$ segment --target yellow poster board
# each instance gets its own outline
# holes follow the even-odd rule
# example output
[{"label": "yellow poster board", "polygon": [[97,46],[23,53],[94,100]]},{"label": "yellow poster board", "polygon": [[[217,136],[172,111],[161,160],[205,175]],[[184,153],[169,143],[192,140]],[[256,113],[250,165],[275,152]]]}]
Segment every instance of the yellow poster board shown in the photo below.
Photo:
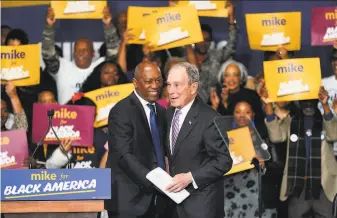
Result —
[{"label": "yellow poster board", "polygon": [[198,15],[198,16],[213,17],[228,17],[228,11],[225,7],[226,5],[226,1],[206,1],[182,0],[178,0],[174,6],[185,6],[192,5],[196,8]]},{"label": "yellow poster board", "polygon": [[134,35],[134,39],[128,41],[129,44],[145,44],[149,42],[146,39],[145,26],[147,25],[145,17],[153,15],[151,14],[154,13],[159,12],[157,11],[162,9],[158,7],[141,7],[129,6],[128,8],[127,25],[127,29],[132,29],[130,34]]},{"label": "yellow poster board", "polygon": [[107,5],[107,1],[51,1],[51,6],[54,10],[56,19],[101,19],[103,16],[103,10],[106,5]]},{"label": "yellow poster board", "polygon": [[50,1],[42,1],[44,0],[38,1],[15,1],[11,0],[13,1],[2,1],[0,2],[1,8],[19,7],[32,6],[45,5],[49,5],[50,3]]},{"label": "yellow poster board", "polygon": [[251,14],[246,14],[246,25],[247,31],[250,47],[253,50],[271,51],[275,51],[281,46],[282,46],[289,51],[293,51],[300,50],[301,46],[301,12],[286,12],[284,13],[273,13]]},{"label": "yellow poster board", "polygon": [[118,102],[126,97],[131,94],[134,89],[134,87],[132,83],[128,83],[130,84],[126,84],[111,86],[99,89],[87,93],[86,92],[84,96],[92,100],[96,105],[96,116],[94,124],[95,129],[96,128],[104,126],[108,124],[108,116],[111,109]]},{"label": "yellow poster board", "polygon": [[272,61],[266,61],[263,63],[264,67],[264,74],[266,86],[269,95],[269,99],[273,102],[286,101],[290,101],[312,99],[317,99],[319,91],[321,84],[321,75],[320,58],[301,58],[299,59],[291,59]]},{"label": "yellow poster board", "polygon": [[1,46],[1,75],[0,73],[1,84],[5,84],[8,81],[12,81],[15,86],[27,86],[36,85],[40,83],[40,44],[32,44],[31,45],[9,46]]},{"label": "yellow poster board", "polygon": [[146,38],[150,43],[150,47],[151,51],[163,50],[182,46],[200,42],[203,41],[203,37],[197,12],[194,6],[190,5],[191,6],[177,7],[167,7],[162,10],[158,10],[158,12],[154,13],[150,16],[146,16],[145,19],[146,27],[145,25]]},{"label": "yellow poster board", "polygon": [[227,132],[228,138],[230,139],[229,150],[231,156],[233,161],[233,165],[230,171],[224,175],[228,175],[243,171],[254,168],[254,165],[251,164],[252,159],[256,156],[256,154],[251,136],[250,132],[248,127],[244,127],[233,130]]}]

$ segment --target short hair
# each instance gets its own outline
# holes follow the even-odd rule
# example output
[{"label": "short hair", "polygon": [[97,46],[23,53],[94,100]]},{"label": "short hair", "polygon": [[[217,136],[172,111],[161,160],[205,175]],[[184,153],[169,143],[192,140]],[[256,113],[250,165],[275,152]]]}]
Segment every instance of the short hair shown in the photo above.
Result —
[{"label": "short hair", "polygon": [[8,34],[5,41],[5,45],[8,45],[10,39],[11,40],[19,40],[21,44],[21,45],[25,45],[29,44],[29,41],[28,36],[25,31],[24,31],[21,29],[12,29]]},{"label": "short hair", "polygon": [[7,29],[11,30],[11,27],[7,25],[1,25],[1,29]]},{"label": "short hair", "polygon": [[230,65],[232,64],[237,66],[239,68],[240,72],[240,84],[242,85],[246,83],[248,76],[248,71],[246,67],[240,62],[233,60],[229,60],[222,64],[222,66],[220,68],[218,75],[218,83],[221,84],[223,83],[223,79],[225,72],[226,68]]},{"label": "short hair", "polygon": [[182,62],[174,65],[169,72],[169,74],[171,70],[175,68],[183,68],[185,69],[188,76],[188,80],[189,84],[196,83],[194,82],[199,82],[200,76],[198,69],[196,66],[187,62]]},{"label": "short hair", "polygon": [[89,39],[87,38],[81,38],[77,40],[76,39],[74,46],[74,50],[75,48],[77,43],[81,41],[88,43],[91,50],[94,52],[93,42]]},{"label": "short hair", "polygon": [[151,64],[155,65],[160,73],[161,73],[161,71],[159,67],[160,66],[158,66],[150,61],[142,61],[144,62],[140,62],[136,67],[134,73],[134,78],[137,79],[140,70],[140,66],[144,64]]},{"label": "short hair", "polygon": [[212,29],[210,25],[206,24],[201,24],[201,30],[208,33],[210,37],[210,40],[213,40]]}]

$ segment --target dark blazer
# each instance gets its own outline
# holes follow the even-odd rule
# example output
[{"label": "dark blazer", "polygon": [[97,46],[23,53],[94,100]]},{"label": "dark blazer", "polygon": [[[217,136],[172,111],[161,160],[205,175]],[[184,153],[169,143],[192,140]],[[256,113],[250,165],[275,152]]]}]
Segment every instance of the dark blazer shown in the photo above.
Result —
[{"label": "dark blazer", "polygon": [[[156,191],[153,185],[146,179],[146,175],[153,169],[157,167],[157,162],[151,133],[147,118],[143,107],[136,95],[133,93],[116,104],[110,111],[108,121],[108,134],[109,152],[107,164],[111,169],[112,175],[112,199],[105,202],[105,209],[109,211],[116,212],[120,214],[125,214],[137,216],[143,215],[149,208],[153,195]],[[157,121],[161,139],[162,139],[162,153],[164,156],[164,145],[166,124],[165,119],[165,109],[156,103]]]},{"label": "dark blazer", "polygon": [[[231,169],[232,161],[227,147],[221,136],[217,130],[213,119],[220,115],[197,97],[193,103],[185,119],[181,128],[175,145],[175,149],[172,155],[168,155],[171,176],[181,173],[186,173],[190,171],[199,189],[195,189],[191,183],[186,189],[192,194],[177,206],[177,212],[180,218],[220,218],[224,217],[224,198],[223,175]],[[170,149],[170,130],[175,108],[169,108],[167,112],[168,129],[166,145],[167,153],[171,154]]]}]

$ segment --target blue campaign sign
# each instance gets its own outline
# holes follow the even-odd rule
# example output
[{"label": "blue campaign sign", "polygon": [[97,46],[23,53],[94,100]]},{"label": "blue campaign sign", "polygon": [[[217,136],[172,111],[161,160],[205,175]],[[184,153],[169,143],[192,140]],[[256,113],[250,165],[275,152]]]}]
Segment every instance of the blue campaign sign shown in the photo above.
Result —
[{"label": "blue campaign sign", "polygon": [[75,169],[37,170],[1,170],[1,201],[40,200],[81,200],[104,199],[111,199],[111,173],[110,169]]}]

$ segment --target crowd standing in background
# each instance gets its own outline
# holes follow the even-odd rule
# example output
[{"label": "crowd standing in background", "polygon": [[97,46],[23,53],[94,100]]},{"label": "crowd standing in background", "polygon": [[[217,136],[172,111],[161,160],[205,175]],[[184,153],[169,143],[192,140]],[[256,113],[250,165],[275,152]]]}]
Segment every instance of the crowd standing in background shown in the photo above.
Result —
[{"label": "crowd standing in background", "polygon": [[[55,45],[55,12],[49,7],[45,20],[46,24],[42,33],[42,57],[46,67],[40,69],[40,85],[15,87],[11,81],[1,86],[1,131],[24,129],[27,133],[30,156],[37,144],[31,141],[33,104],[88,105],[96,107],[95,103],[82,94],[110,86],[133,83],[135,89],[129,96],[120,101],[111,109],[107,125],[94,129],[94,147],[72,147],[72,140],[63,140],[64,150],[57,144],[44,144],[38,148],[34,158],[26,157],[24,166],[32,165],[36,168],[58,169],[67,167],[68,159],[72,168],[110,168],[113,175],[111,187],[113,197],[105,202],[105,209],[109,218],[145,217],[202,218],[252,218],[259,217],[259,212],[266,218],[302,218],[306,217],[333,218],[333,201],[337,193],[337,43],[330,49],[331,75],[323,79],[316,99],[284,102],[269,102],[263,71],[253,78],[244,65],[235,59],[238,30],[232,1],[228,1],[226,6],[228,10],[228,43],[220,49],[210,49],[213,39],[212,28],[206,24],[201,24],[203,42],[162,51],[151,52],[147,45],[128,44],[129,40],[135,37],[127,27],[127,11],[119,12],[115,23],[108,7],[104,7],[103,20],[104,43],[100,50],[100,58],[94,59],[94,44],[85,37],[76,40],[73,52],[73,61],[66,60],[61,49]],[[266,171],[262,178],[262,190],[259,189],[255,168],[223,177],[232,168],[232,160],[227,147],[213,121],[217,116],[234,116],[234,125],[240,127],[246,126],[252,121],[261,138],[267,143],[271,159],[260,163]],[[185,188],[192,194],[179,205],[173,202],[146,179],[146,175],[158,166],[173,176],[173,181],[166,191],[178,192]],[[23,29],[1,25],[1,45],[29,45],[29,38]],[[293,59],[297,55],[281,46],[276,52],[265,52],[265,61]],[[262,192],[263,211],[259,211],[258,196]],[[257,137],[252,130],[252,139]],[[78,150],[85,149],[84,155]]]}]

